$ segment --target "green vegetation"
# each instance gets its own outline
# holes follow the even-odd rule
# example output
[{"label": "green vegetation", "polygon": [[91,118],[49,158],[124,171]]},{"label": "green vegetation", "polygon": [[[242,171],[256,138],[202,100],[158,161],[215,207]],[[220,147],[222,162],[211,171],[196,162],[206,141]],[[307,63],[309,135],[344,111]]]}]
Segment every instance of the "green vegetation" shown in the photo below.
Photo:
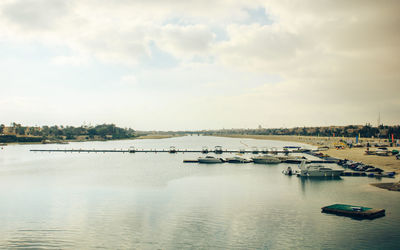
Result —
[{"label": "green vegetation", "polygon": [[57,126],[29,127],[21,126],[20,124],[12,123],[10,127],[7,127],[2,124],[0,126],[0,142],[39,142],[43,140],[100,140],[123,139],[134,138],[136,137],[134,129],[129,128],[120,128],[113,124],[105,124],[93,126],[82,126],[78,127],[68,126]]},{"label": "green vegetation", "polygon": [[23,143],[30,142],[40,142],[44,139],[41,137],[30,137],[24,136],[8,135],[0,135],[0,143],[20,142],[25,142]]}]

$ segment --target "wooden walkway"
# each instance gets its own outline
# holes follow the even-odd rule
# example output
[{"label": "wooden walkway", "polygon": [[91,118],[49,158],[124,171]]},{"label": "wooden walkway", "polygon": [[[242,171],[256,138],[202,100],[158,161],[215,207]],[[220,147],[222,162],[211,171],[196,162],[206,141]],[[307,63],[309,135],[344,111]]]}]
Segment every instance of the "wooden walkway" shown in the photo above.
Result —
[{"label": "wooden walkway", "polygon": [[202,154],[213,153],[217,154],[228,153],[256,154],[277,153],[304,153],[304,150],[283,151],[285,150],[275,151],[257,151],[257,152],[249,150],[228,150],[216,151],[212,150],[208,151],[200,150],[184,149],[186,150],[178,149],[173,150],[157,149],[137,149],[133,150],[129,149],[31,149],[30,152],[49,152],[49,153],[53,152],[76,153],[204,153]]}]

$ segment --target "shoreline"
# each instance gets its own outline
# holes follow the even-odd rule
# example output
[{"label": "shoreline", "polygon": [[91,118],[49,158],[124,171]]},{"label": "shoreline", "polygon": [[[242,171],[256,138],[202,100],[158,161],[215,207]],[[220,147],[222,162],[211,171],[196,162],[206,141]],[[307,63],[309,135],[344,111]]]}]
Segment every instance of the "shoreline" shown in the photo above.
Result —
[{"label": "shoreline", "polygon": [[[326,137],[310,136],[288,135],[249,135],[243,134],[245,135],[233,134],[229,134],[225,135],[211,135],[219,137],[238,138],[246,138],[255,139],[272,140],[292,142],[302,143],[318,147],[322,146],[326,146],[333,147],[333,145],[339,143],[339,141],[343,139],[346,140],[355,140],[355,137]],[[365,142],[374,143],[379,142],[384,139],[366,138],[360,138],[359,141],[361,143],[367,143]]]},{"label": "shoreline", "polygon": [[395,191],[400,192],[400,182],[392,182],[390,183],[372,183],[369,185],[383,189],[385,189],[391,191]]},{"label": "shoreline", "polygon": [[[366,164],[381,168],[385,171],[396,172],[396,174],[400,174],[400,160],[396,160],[394,156],[388,156],[366,155],[364,153],[366,148],[362,147],[360,148],[352,148],[338,149],[330,148],[323,152],[330,156],[341,159],[346,159],[359,162],[362,162]],[[212,135],[217,137],[238,138],[246,138],[264,140],[270,140],[292,142],[301,143],[313,146],[329,145],[334,140],[338,140],[341,138],[333,137],[329,137],[296,136],[280,135]],[[165,134],[147,134],[149,135],[144,135],[133,138],[116,139],[106,140],[67,140],[63,142],[79,142],[102,141],[107,141],[147,139],[165,139],[182,136],[183,135]],[[11,142],[6,145],[32,145],[43,144],[40,142]],[[388,147],[389,151],[395,149],[400,151],[400,147]],[[52,143],[46,143],[49,144],[57,144],[57,142]],[[371,141],[374,139],[369,139],[367,140]]]},{"label": "shoreline", "polygon": [[211,135],[214,136],[218,137],[237,138],[248,138],[253,139],[268,140],[283,141],[292,142],[296,142],[306,144],[313,146],[320,146],[304,136],[299,136],[279,135]]},{"label": "shoreline", "polygon": [[[399,180],[400,176],[400,160],[396,160],[395,156],[388,156],[366,155],[365,152],[366,148],[362,147],[355,148],[348,148],[340,149],[330,148],[322,152],[332,157],[340,159],[346,159],[358,162],[361,162],[365,164],[380,168],[387,172],[396,172],[395,178],[391,182],[371,183],[372,186],[393,191],[399,191],[400,189]],[[273,135],[211,135],[216,137],[239,138],[246,138],[262,140],[270,140],[292,142],[306,144],[312,146],[316,146],[327,145],[326,142],[332,143],[332,138],[299,136]],[[149,135],[144,135],[133,138],[102,140],[69,140],[63,142],[80,142],[103,141],[132,140],[157,139],[165,139],[182,136],[184,135],[164,134],[165,135],[157,134],[147,134]],[[40,142],[13,142],[6,145],[13,145],[17,144],[24,145],[32,145],[43,144]],[[391,150],[395,149],[400,151],[400,147],[387,147]],[[58,144],[55,142],[53,143],[46,143],[49,144]]]},{"label": "shoreline", "polygon": [[[313,146],[330,146],[328,150],[322,152],[328,155],[337,158],[342,159],[346,159],[354,161],[360,162],[377,167],[389,172],[396,172],[397,176],[395,177],[397,180],[400,173],[400,160],[396,160],[395,156],[388,156],[366,155],[364,153],[366,149],[365,147],[355,148],[335,149],[331,147],[334,141],[340,140],[342,138],[334,137],[324,137],[302,136],[273,135],[272,135],[215,135],[220,137],[241,138],[261,139],[266,140],[274,140],[291,142],[302,143],[307,144]],[[365,142],[367,141],[371,142],[376,140],[369,138],[362,138],[361,140]],[[388,147],[389,151],[395,149],[400,151],[400,147]]]},{"label": "shoreline", "polygon": [[[143,135],[136,137],[128,138],[101,140],[97,139],[89,140],[91,139],[85,140],[62,140],[55,142],[50,142],[46,143],[40,142],[11,142],[5,143],[6,145],[0,147],[5,147],[8,145],[36,145],[41,144],[45,145],[52,144],[68,144],[72,142],[98,142],[103,141],[101,142],[110,141],[130,140],[134,140],[141,139],[139,140],[146,139],[163,139],[177,137],[182,136],[180,135],[172,135],[165,134],[167,135],[152,134],[148,134],[150,135]],[[58,143],[58,142],[62,142],[63,143]]]}]

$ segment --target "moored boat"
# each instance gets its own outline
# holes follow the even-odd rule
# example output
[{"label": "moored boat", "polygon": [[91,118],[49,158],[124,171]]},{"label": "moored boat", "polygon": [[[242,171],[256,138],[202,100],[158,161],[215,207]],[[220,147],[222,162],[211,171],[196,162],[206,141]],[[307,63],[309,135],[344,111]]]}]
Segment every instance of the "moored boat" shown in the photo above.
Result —
[{"label": "moored boat", "polygon": [[223,152],[222,146],[215,146],[214,153],[217,154],[222,154]]},{"label": "moored boat", "polygon": [[338,170],[326,167],[322,165],[310,165],[306,166],[306,162],[307,161],[303,160],[299,167],[300,171],[299,175],[302,177],[338,177],[345,171],[343,170]]},{"label": "moored boat", "polygon": [[280,162],[291,163],[300,163],[303,161],[301,160],[307,159],[303,156],[293,156],[287,155],[289,156],[283,155],[285,156],[275,156],[280,160],[282,161]]},{"label": "moored boat", "polygon": [[224,160],[230,163],[248,163],[252,161],[250,160],[248,160],[248,159],[236,156],[234,157],[227,158]]},{"label": "moored boat", "polygon": [[208,156],[204,157],[199,157],[198,160],[199,163],[206,163],[210,164],[217,163],[223,163],[224,161],[223,159],[214,157],[212,156]]},{"label": "moored boat", "polygon": [[268,155],[265,155],[257,157],[252,157],[253,162],[257,164],[276,164],[281,163],[281,160],[274,156]]},{"label": "moored boat", "polygon": [[289,166],[288,168],[282,171],[283,174],[291,176],[292,175],[295,173],[291,167]]}]

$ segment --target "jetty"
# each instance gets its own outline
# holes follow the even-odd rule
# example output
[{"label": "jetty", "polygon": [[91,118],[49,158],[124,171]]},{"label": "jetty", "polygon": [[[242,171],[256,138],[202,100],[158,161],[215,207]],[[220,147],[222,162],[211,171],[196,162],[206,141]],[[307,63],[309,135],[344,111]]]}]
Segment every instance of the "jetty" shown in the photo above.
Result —
[{"label": "jetty", "polygon": [[332,204],[334,205],[326,206],[321,208],[323,213],[330,213],[344,216],[353,217],[361,219],[372,219],[380,217],[385,216],[385,209],[375,209],[366,207],[350,205],[342,204]]},{"label": "jetty", "polygon": [[[132,149],[134,148],[126,149],[30,149],[31,152],[45,152],[54,153],[58,152],[71,153],[172,153],[170,154],[179,153],[200,153],[204,154],[213,153],[217,154],[228,153],[253,154],[255,154],[253,150],[233,150],[223,149],[219,147],[214,150],[196,149],[178,149],[174,147],[169,148],[171,149]],[[280,153],[284,154],[295,153],[303,153],[307,151],[301,149],[299,150],[291,150],[293,151],[283,150],[267,151],[263,153],[279,154]]]},{"label": "jetty", "polygon": [[[301,160],[282,160],[281,163],[296,164],[300,164],[301,162]],[[184,162],[182,163],[196,163],[200,162],[196,159],[186,159],[182,161]],[[307,163],[330,163],[332,162],[328,162],[317,160],[307,160]],[[254,161],[250,160],[247,162],[240,162],[243,163],[251,163]],[[228,161],[223,161],[226,162]]]},{"label": "jetty", "polygon": [[364,177],[369,177],[382,178],[380,177],[394,178],[395,176],[395,172],[373,172],[357,171],[359,172],[353,171],[345,171],[340,175],[343,176]]}]

